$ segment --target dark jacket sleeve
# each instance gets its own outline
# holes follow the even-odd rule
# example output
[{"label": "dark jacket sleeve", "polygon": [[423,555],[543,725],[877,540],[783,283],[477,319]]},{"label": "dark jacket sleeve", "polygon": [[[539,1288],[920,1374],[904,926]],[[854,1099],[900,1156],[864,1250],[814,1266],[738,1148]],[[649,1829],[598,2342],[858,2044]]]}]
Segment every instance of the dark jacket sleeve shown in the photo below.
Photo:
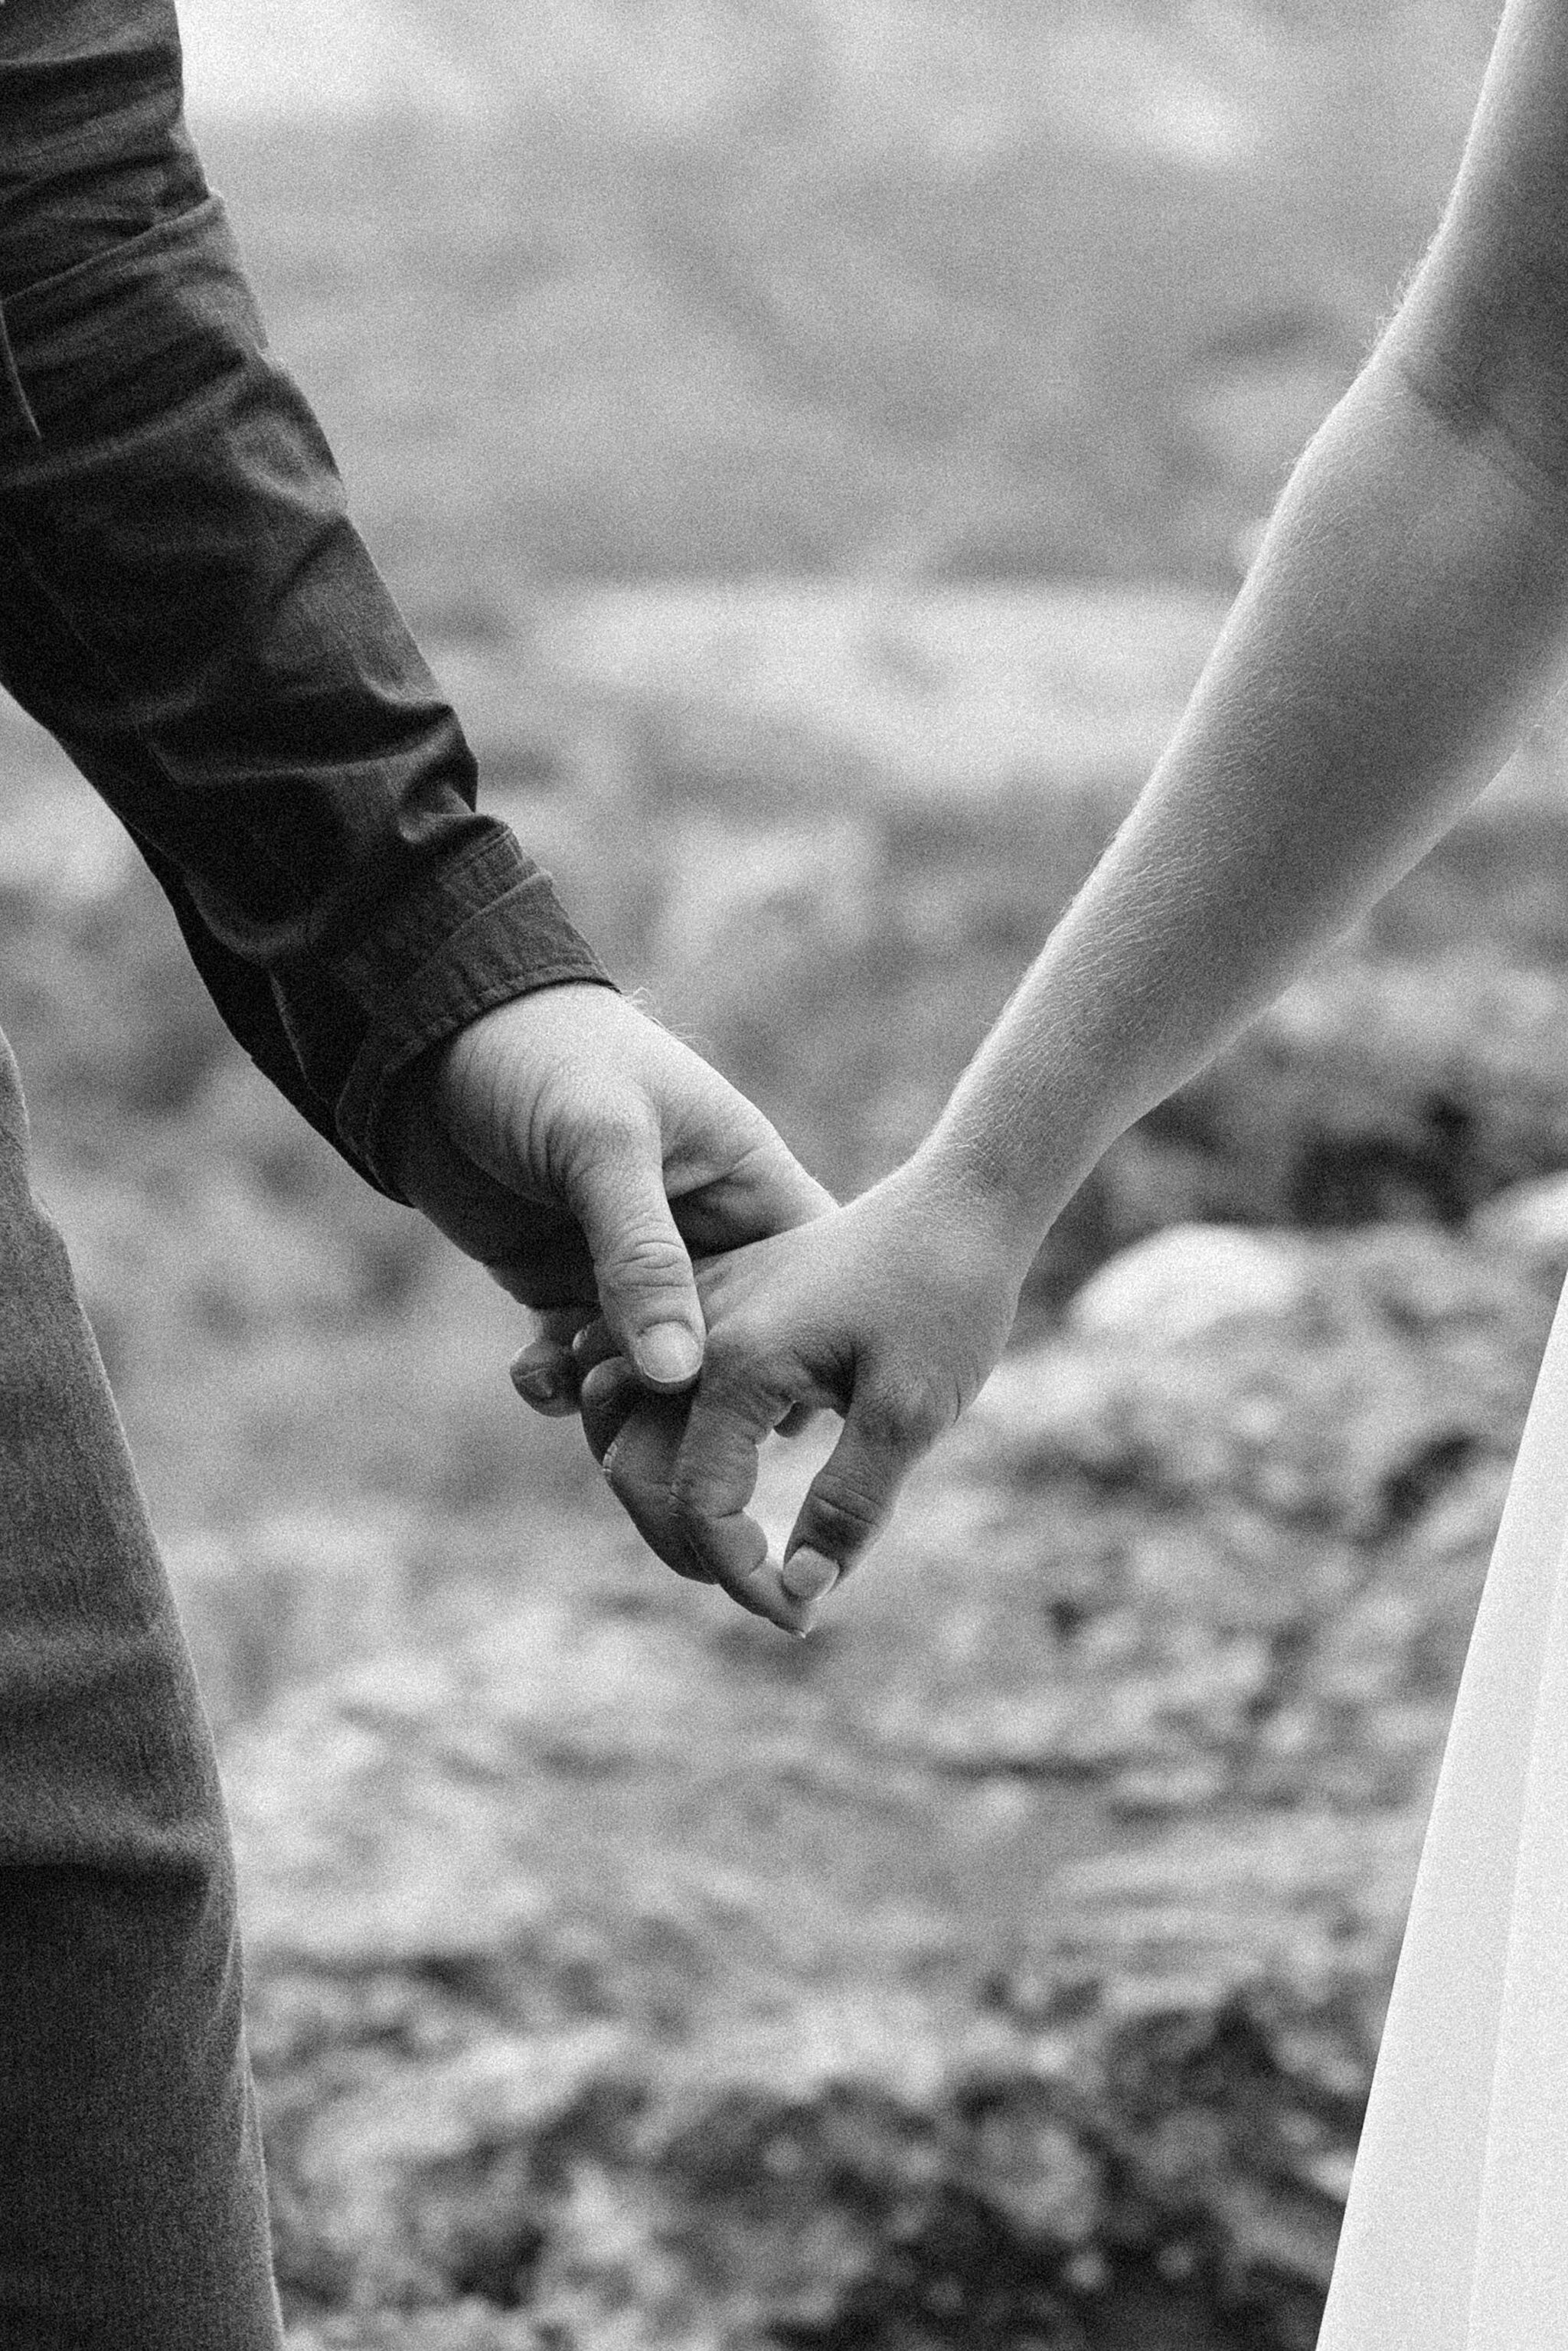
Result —
[{"label": "dark jacket sleeve", "polygon": [[4,303],[9,388],[0,382],[0,680],[57,738],[123,820],[171,902],[194,960],[225,1021],[267,1074],[370,1180],[392,1191],[377,1153],[378,1119],[398,1071],[483,1010],[545,984],[608,977],[507,828],[476,810],[476,772],[467,744],[348,517],[332,456],[299,391],[270,357],[219,198],[204,193],[177,211],[13,292]]}]

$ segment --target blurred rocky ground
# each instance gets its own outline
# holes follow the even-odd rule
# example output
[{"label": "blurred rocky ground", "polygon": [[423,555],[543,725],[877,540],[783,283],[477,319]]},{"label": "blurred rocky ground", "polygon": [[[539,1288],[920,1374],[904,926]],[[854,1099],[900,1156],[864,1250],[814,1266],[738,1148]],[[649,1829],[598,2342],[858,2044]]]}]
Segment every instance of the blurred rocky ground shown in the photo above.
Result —
[{"label": "blurred rocky ground", "polygon": [[1527,1249],[1386,1228],[1330,1238],[1180,1228],[1109,1263],[1051,1339],[1011,1356],[956,1440],[918,1479],[880,1556],[809,1644],[701,1608],[601,1541],[532,1568],[529,1597],[434,1655],[412,1650],[285,1697],[225,1746],[246,1905],[252,2033],[271,2165],[280,2275],[298,2345],[832,2346],[1228,2346],[1311,2351],[1443,1737],[1555,1284]]}]

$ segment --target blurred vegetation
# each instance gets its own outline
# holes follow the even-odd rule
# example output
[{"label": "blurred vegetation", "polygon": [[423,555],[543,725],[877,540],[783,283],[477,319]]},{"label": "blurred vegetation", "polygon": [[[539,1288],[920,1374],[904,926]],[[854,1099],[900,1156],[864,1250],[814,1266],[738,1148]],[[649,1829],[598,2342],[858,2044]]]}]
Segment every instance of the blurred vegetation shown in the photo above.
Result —
[{"label": "blurred vegetation", "polygon": [[494,114],[266,131],[216,123],[204,140],[212,177],[226,193],[279,350],[308,387],[343,460],[361,522],[421,632],[504,642],[539,588],[565,579],[890,569],[933,579],[1065,575],[1235,581],[1238,543],[1271,503],[1294,453],[1350,376],[1441,212],[1497,11],[1487,0],[1270,5],[914,0],[843,9],[825,0],[506,9],[471,0],[430,15],[434,32],[475,70]]}]

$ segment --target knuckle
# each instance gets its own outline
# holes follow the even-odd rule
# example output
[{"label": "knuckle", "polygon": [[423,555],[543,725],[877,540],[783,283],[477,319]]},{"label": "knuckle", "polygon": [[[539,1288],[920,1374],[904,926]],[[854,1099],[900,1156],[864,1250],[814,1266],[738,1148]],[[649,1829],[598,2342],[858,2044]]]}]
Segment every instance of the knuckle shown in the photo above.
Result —
[{"label": "knuckle", "polygon": [[669,1232],[651,1229],[629,1233],[619,1239],[611,1270],[617,1280],[636,1284],[639,1288],[660,1287],[674,1283],[685,1284],[689,1273],[689,1260],[678,1237]]},{"label": "knuckle", "polygon": [[705,1404],[748,1429],[768,1426],[795,1398],[788,1375],[770,1361],[768,1342],[761,1333],[753,1333],[739,1317],[722,1322],[709,1331],[704,1354],[703,1390]]},{"label": "knuckle", "polygon": [[668,1495],[671,1519],[686,1541],[697,1540],[713,1520],[716,1506],[715,1482],[706,1464],[681,1459],[675,1466]]},{"label": "knuckle", "polygon": [[915,1377],[885,1381],[866,1403],[862,1423],[872,1442],[900,1457],[923,1452],[951,1425],[956,1415],[928,1384]]},{"label": "knuckle", "polygon": [[711,1581],[715,1580],[713,1517],[696,1501],[672,1489],[667,1502],[664,1554],[670,1564],[692,1580]]},{"label": "knuckle", "polygon": [[865,1547],[879,1531],[884,1515],[882,1504],[861,1485],[829,1468],[821,1472],[814,1483],[810,1499],[813,1537],[821,1541],[835,1556],[852,1554]]}]

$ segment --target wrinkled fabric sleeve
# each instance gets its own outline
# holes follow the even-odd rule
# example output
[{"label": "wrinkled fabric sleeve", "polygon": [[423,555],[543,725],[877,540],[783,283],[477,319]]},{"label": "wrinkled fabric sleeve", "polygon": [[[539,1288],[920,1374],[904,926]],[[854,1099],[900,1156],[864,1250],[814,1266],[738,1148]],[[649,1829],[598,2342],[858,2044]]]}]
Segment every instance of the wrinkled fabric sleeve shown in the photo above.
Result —
[{"label": "wrinkled fabric sleeve", "polygon": [[[168,897],[195,963],[225,1021],[259,1066],[371,1183],[398,1196],[377,1143],[390,1087],[413,1061],[483,1011],[534,988],[573,979],[612,984],[541,872],[500,821],[476,810],[476,768],[462,732],[350,521],[331,453],[298,387],[271,357],[220,198],[207,192],[179,122],[176,77],[163,152],[179,156],[188,200],[137,233],[93,240],[86,256],[6,293],[0,408],[0,681],[57,738],[122,820]],[[76,177],[92,185],[90,152]]]}]

